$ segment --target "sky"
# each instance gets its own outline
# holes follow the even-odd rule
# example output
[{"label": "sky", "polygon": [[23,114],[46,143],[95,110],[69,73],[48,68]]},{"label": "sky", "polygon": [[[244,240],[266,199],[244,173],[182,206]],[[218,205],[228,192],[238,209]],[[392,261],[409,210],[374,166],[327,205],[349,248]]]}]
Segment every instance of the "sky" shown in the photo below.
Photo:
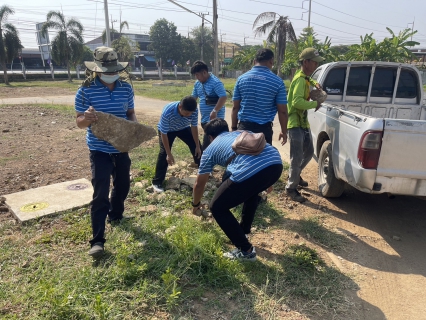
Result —
[{"label": "sky", "polygon": [[[331,40],[332,45],[360,43],[360,36],[372,33],[374,38],[380,41],[391,34],[385,29],[389,26],[397,35],[402,29],[414,27],[418,32],[412,38],[421,44],[416,48],[426,48],[426,0],[408,0],[404,1],[388,0],[359,0],[355,1],[311,0],[311,12],[310,23],[321,42],[328,36]],[[219,41],[251,45],[261,44],[267,36],[254,36],[253,23],[259,13],[266,12],[274,12],[289,17],[297,36],[308,26],[309,8],[309,0],[218,0],[218,27]],[[36,48],[35,24],[45,21],[46,15],[50,10],[61,11],[68,18],[74,18],[80,21],[85,29],[83,35],[86,42],[100,36],[105,27],[104,0],[6,0],[5,4],[15,9],[15,14],[8,17],[8,21],[17,27],[22,44],[27,48]],[[194,14],[186,11],[167,0],[128,0],[124,1],[108,0],[108,8],[110,21],[112,16],[114,28],[118,29],[120,19],[129,23],[129,30],[122,31],[128,33],[149,33],[149,28],[158,19],[164,18],[176,25],[178,33],[187,36],[191,29],[201,25],[201,18]],[[198,14],[204,13],[206,19],[212,21],[213,0],[174,0],[179,4]],[[50,33],[51,40],[54,33]]]}]

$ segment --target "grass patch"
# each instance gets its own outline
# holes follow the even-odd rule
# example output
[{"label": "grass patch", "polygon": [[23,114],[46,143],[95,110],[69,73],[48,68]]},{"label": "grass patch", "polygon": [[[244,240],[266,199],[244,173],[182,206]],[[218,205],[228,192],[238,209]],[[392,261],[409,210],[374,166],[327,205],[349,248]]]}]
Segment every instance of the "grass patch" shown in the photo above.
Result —
[{"label": "grass patch", "polygon": [[[125,208],[134,218],[113,226],[107,225],[106,256],[94,263],[87,255],[91,233],[89,208],[84,208],[18,225],[5,221],[0,226],[0,319],[150,319],[195,319],[195,312],[206,315],[205,319],[224,317],[231,319],[279,319],[284,317],[283,305],[308,316],[336,318],[348,310],[344,292],[353,282],[335,269],[327,266],[318,253],[307,245],[283,245],[282,254],[268,254],[267,249],[261,249],[259,261],[247,264],[225,260],[221,254],[231,248],[229,241],[218,226],[212,220],[201,220],[191,215],[191,191],[168,191],[161,195],[153,195],[143,188],[132,187]],[[151,180],[159,148],[157,143],[144,145],[131,151],[132,171],[137,173],[134,181]],[[275,206],[273,200],[260,205],[254,223],[258,234],[268,233],[273,229],[289,227],[284,212]],[[338,241],[330,236],[317,220],[300,222],[300,227],[317,241],[333,248]],[[188,147],[177,138],[172,149],[176,161],[192,162]],[[285,184],[281,179],[271,197],[277,197]],[[155,211],[141,214],[141,207],[155,205]],[[233,210],[238,217],[241,213],[241,206]],[[59,109],[67,113],[69,108]]]}]

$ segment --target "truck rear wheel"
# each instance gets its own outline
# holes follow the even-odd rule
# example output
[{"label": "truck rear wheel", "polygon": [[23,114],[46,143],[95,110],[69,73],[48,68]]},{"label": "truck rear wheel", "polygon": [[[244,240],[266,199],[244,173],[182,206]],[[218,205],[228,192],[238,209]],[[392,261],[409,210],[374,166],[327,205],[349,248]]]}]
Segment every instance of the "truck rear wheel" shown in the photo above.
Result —
[{"label": "truck rear wheel", "polygon": [[318,184],[319,190],[322,196],[327,197],[340,197],[343,192],[345,183],[344,181],[339,179],[335,176],[333,163],[332,156],[332,148],[330,140],[324,142],[321,148],[318,160]]}]

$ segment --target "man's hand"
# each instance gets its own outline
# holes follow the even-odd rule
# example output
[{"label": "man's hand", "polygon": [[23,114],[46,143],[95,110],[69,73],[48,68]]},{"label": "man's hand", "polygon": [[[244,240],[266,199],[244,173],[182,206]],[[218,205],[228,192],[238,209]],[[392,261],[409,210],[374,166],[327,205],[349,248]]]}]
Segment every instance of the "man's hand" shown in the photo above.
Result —
[{"label": "man's hand", "polygon": [[282,139],[281,145],[285,145],[287,141],[287,134],[283,134],[282,131],[279,135],[279,141]]},{"label": "man's hand", "polygon": [[202,154],[201,149],[199,146],[197,148],[196,146],[195,152],[195,156],[198,158],[200,158]]},{"label": "man's hand", "polygon": [[316,112],[321,106],[321,104],[318,100],[317,102],[317,107],[316,107],[314,112]]},{"label": "man's hand", "polygon": [[175,161],[173,155],[171,154],[169,155],[167,155],[166,159],[168,164],[170,165],[174,165]]},{"label": "man's hand", "polygon": [[84,118],[85,120],[90,122],[91,123],[96,122],[98,119],[95,110],[91,105],[84,113]]},{"label": "man's hand", "polygon": [[217,112],[212,111],[210,114],[210,120],[212,120],[216,118],[217,118]]},{"label": "man's hand", "polygon": [[315,86],[318,90],[322,90],[322,87],[320,83],[317,83]]}]

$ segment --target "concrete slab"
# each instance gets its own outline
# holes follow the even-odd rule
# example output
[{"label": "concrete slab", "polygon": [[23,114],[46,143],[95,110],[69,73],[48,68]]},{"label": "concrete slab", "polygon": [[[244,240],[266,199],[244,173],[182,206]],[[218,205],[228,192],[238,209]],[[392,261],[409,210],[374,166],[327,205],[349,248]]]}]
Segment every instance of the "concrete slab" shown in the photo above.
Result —
[{"label": "concrete slab", "polygon": [[75,208],[81,207],[90,203],[93,195],[93,189],[90,181],[86,179],[80,179],[27,190],[11,194],[5,195],[6,203],[15,217],[21,222],[64,211]]}]

